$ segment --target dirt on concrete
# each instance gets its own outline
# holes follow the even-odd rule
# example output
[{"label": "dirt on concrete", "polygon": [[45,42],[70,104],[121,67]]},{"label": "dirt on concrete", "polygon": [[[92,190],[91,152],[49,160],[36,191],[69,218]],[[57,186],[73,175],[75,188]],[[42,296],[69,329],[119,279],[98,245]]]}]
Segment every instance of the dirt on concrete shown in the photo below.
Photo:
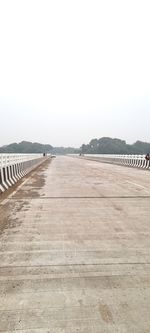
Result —
[{"label": "dirt on concrete", "polygon": [[[24,199],[30,195],[30,197],[37,197],[39,192],[34,190],[34,189],[43,187],[45,183],[44,171],[48,168],[51,162],[50,158],[49,160],[48,159],[44,163],[37,167],[33,170],[27,175],[20,180],[10,188],[3,193],[0,194],[0,234],[2,234],[4,230],[8,228],[12,228],[18,223],[18,219],[15,217],[16,213],[24,209],[24,210],[28,210],[28,201],[21,201],[19,200],[23,197]],[[32,186],[27,192],[26,189],[21,187],[26,183],[31,182]],[[13,196],[15,196],[15,198],[18,198],[18,203],[14,206],[13,202],[9,199]],[[5,203],[8,199],[7,205],[5,205]]]},{"label": "dirt on concrete", "polygon": [[0,331],[4,333],[8,332],[61,333],[150,333],[150,205],[150,181],[148,173],[134,169],[61,156],[55,159],[51,165],[43,166],[24,181],[11,195],[1,202],[0,209],[3,231],[0,237]]},{"label": "dirt on concrete", "polygon": [[36,179],[38,179],[39,188],[41,184],[42,186],[42,182],[44,182],[44,179],[39,179],[37,172],[43,171],[48,168],[49,164],[53,161],[50,159],[48,159],[39,166],[37,166],[34,170],[30,171],[27,175],[22,178],[16,183],[10,187],[4,192],[0,192],[0,204],[5,199],[6,199],[18,189],[24,182],[30,178],[30,177],[34,179],[35,177],[35,188],[36,186]]}]

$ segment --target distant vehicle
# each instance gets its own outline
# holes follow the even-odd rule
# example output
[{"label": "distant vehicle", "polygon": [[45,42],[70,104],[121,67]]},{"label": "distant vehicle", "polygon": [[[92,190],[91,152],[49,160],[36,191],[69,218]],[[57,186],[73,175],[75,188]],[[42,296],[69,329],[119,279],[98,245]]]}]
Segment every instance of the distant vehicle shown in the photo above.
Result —
[{"label": "distant vehicle", "polygon": [[56,158],[56,155],[51,155],[51,158]]}]

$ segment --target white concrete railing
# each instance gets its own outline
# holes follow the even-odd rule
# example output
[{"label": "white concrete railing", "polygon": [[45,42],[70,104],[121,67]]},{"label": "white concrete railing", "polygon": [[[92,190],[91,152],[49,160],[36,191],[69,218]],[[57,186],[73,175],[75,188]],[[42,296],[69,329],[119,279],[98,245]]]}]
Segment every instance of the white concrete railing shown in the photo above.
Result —
[{"label": "white concrete railing", "polygon": [[[84,154],[79,157],[82,158],[98,161],[108,163],[110,163],[122,165],[133,167],[141,168],[146,169],[150,169],[150,161],[145,159],[145,155],[124,155],[106,154]],[[71,155],[74,156],[80,156],[78,155]]]},{"label": "white concrete railing", "polygon": [[36,167],[46,160],[48,157],[42,155],[44,154],[0,154],[0,192],[3,192],[13,185],[19,180]]}]

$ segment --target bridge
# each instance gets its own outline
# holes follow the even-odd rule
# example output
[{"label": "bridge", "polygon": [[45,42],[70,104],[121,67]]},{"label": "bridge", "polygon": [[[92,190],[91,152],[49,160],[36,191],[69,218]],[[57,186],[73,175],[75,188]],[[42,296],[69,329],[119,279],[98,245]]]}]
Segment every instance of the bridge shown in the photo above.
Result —
[{"label": "bridge", "polygon": [[40,155],[0,155],[0,187],[1,191],[0,200],[0,333],[76,333],[150,333],[150,183],[149,162],[145,160],[144,156],[126,156],[122,155],[110,156],[60,156],[54,159]]}]

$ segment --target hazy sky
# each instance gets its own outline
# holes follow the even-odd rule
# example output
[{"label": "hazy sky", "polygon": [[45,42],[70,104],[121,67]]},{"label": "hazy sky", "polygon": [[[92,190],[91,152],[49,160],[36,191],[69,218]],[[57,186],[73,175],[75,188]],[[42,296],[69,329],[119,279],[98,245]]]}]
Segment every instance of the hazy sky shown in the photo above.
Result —
[{"label": "hazy sky", "polygon": [[138,139],[150,142],[150,7],[150,0],[59,0],[0,0],[0,135],[0,145],[26,140],[47,143],[57,146],[63,145],[68,146],[79,146],[83,143],[88,143],[90,139],[103,136],[118,137],[124,139],[131,143]]}]

